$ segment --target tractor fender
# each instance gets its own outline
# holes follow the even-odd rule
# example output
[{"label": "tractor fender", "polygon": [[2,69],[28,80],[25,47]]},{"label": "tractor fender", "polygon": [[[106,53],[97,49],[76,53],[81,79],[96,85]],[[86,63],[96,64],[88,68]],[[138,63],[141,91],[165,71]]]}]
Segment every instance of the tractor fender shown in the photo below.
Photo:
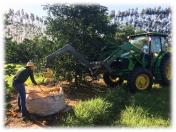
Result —
[{"label": "tractor fender", "polygon": [[158,82],[159,81],[162,79],[161,74],[161,68],[160,68],[164,57],[165,58],[166,56],[170,56],[170,52],[163,52],[159,53],[159,54],[156,59],[153,66],[152,70],[153,74],[155,76],[155,80],[156,78]]}]

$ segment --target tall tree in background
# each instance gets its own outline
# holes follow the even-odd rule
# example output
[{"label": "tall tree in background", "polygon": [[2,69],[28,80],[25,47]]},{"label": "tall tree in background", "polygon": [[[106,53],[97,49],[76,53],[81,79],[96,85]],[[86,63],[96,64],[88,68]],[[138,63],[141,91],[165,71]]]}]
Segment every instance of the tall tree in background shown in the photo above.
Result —
[{"label": "tall tree in background", "polygon": [[[99,5],[65,5],[67,4],[61,5],[55,4],[53,5],[46,5],[45,8],[48,12],[49,15],[47,20],[48,20],[47,32],[57,44],[61,47],[66,44],[66,43],[71,42],[74,47],[80,52],[86,56],[88,60],[92,61],[93,60],[97,60],[98,58],[101,54],[102,49],[108,45],[110,41],[116,40],[114,38],[116,30],[116,25],[111,23],[110,17],[108,15],[107,11],[108,11],[106,7]],[[69,61],[69,63],[72,62],[73,69],[69,69],[62,70],[64,71],[68,71],[70,70],[70,73],[74,71],[75,79],[80,72],[77,65],[68,57],[68,58],[64,60],[65,62]]]},{"label": "tall tree in background", "polygon": [[32,13],[23,12],[25,11],[23,9],[15,11],[13,9],[9,9],[9,11],[8,11],[4,14],[5,18],[5,36],[10,38],[11,36],[12,38],[12,40],[17,42],[18,43],[22,42],[25,38],[30,39],[32,39],[37,36],[45,35],[44,31],[46,26],[45,26],[43,18],[36,16]]}]

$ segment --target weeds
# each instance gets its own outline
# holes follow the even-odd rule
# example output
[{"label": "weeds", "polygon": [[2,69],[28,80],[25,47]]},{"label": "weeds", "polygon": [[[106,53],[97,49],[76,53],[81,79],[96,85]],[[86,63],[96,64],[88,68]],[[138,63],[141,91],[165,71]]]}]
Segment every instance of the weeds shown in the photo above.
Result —
[{"label": "weeds", "polygon": [[74,107],[74,114],[68,116],[67,121],[66,119],[66,124],[69,125],[89,126],[99,125],[106,121],[108,118],[110,113],[110,109],[112,105],[108,102],[101,98],[95,98],[97,99],[93,99],[85,101],[80,102],[79,104]]},{"label": "weeds", "polygon": [[130,127],[168,127],[170,124],[170,107],[169,88],[152,89],[151,91],[138,92],[134,95],[129,93],[121,87],[110,91],[108,93],[99,95],[99,97],[85,101],[80,102],[80,103],[73,108],[74,112],[72,113],[68,113],[66,117],[66,122],[65,120],[64,126],[107,126]]},{"label": "weeds", "polygon": [[165,127],[169,125],[169,120],[165,120],[161,117],[155,117],[155,115],[151,115],[148,110],[143,108],[144,107],[136,106],[129,106],[125,108],[121,113],[120,119],[120,123],[122,126],[131,127],[162,127],[160,126]]}]

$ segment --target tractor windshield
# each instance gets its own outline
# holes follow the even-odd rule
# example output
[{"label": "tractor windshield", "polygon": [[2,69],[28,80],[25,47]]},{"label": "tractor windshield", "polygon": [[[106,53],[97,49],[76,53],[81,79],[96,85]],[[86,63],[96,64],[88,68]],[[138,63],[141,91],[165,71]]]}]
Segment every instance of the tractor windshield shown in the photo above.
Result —
[{"label": "tractor windshield", "polygon": [[137,36],[133,38],[130,38],[129,42],[134,46],[139,49],[145,53],[149,53],[148,37],[146,36]]}]

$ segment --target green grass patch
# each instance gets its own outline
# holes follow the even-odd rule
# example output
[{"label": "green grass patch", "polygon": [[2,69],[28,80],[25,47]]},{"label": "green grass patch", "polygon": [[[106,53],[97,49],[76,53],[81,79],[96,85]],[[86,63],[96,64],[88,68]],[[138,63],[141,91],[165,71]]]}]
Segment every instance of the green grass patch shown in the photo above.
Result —
[{"label": "green grass patch", "polygon": [[137,93],[128,97],[128,103],[125,104],[125,108],[121,109],[121,111],[120,116],[118,113],[116,121],[114,123],[115,126],[119,126],[136,127],[169,127],[170,123],[170,114],[171,116],[170,109],[170,88],[168,87],[160,87],[162,88],[154,89],[153,89],[150,91],[137,92]]},{"label": "green grass patch", "polygon": [[79,104],[74,107],[74,112],[73,114],[69,114],[66,120],[66,125],[71,126],[90,126],[99,125],[103,123],[101,122],[106,122],[110,113],[111,104],[103,99],[104,98],[95,98],[97,99],[92,99],[85,101],[80,102]]},{"label": "green grass patch", "polygon": [[144,108],[144,109],[148,109],[149,113],[156,116],[160,116],[166,119],[169,118],[170,118],[170,105],[171,107],[170,101],[171,103],[170,98],[170,88],[168,87],[162,87],[159,89],[153,89],[150,91],[141,92],[140,94],[140,92],[135,94],[135,95],[131,97],[130,103],[131,105],[140,106]]},{"label": "green grass patch", "polygon": [[170,88],[166,87],[156,88],[158,89],[153,89],[150,91],[137,92],[136,94],[132,94],[128,92],[125,88],[119,87],[119,88],[109,91],[106,93],[97,95],[97,98],[88,100],[89,101],[82,101],[72,109],[75,112],[69,112],[65,118],[64,122],[64,126],[104,126],[127,127],[169,127],[170,125]]},{"label": "green grass patch", "polygon": [[120,123],[122,126],[133,127],[162,127],[160,126],[165,127],[169,125],[169,120],[164,119],[161,117],[157,117],[154,115],[150,114],[148,110],[143,108],[144,107],[136,106],[129,106],[127,107],[121,112]]}]

